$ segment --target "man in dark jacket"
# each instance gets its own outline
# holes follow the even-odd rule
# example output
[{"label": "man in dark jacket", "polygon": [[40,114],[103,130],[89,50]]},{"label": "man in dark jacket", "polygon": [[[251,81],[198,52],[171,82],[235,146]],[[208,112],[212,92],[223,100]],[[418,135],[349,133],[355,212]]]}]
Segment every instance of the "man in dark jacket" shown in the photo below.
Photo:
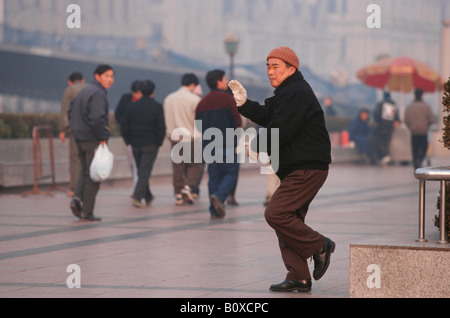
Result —
[{"label": "man in dark jacket", "polygon": [[114,113],[116,121],[120,126],[122,123],[124,114],[127,107],[129,105],[133,102],[137,101],[142,98],[141,85],[141,81],[136,80],[132,83],[131,87],[131,91],[130,93],[126,93],[122,95],[116,108]]},{"label": "man in dark jacket", "polygon": [[390,144],[395,127],[399,126],[400,122],[398,107],[391,97],[390,92],[384,92],[383,100],[377,104],[373,113],[374,123],[375,126],[373,131],[373,135],[371,138],[371,147],[373,151],[371,153],[371,163],[376,165],[380,164],[386,164],[391,161],[390,154]]},{"label": "man in dark jacket", "polygon": [[[237,110],[235,101],[232,95],[227,92],[228,84],[224,70],[214,70],[207,73],[206,80],[208,85],[211,90],[199,103],[196,110],[196,119],[201,121],[201,129],[198,127],[204,136],[205,131],[211,128],[220,131],[222,139],[226,136],[226,129],[235,129],[241,126],[241,118]],[[215,158],[204,158],[206,163],[208,163],[208,189],[210,197],[210,209],[211,219],[220,219],[225,217],[225,207],[224,203],[230,193],[237,183],[239,169],[236,151],[237,140],[222,140],[222,148],[214,147],[210,153],[205,153]],[[203,147],[206,151],[209,145],[212,141],[207,138],[203,138]]]},{"label": "man in dark jacket", "polygon": [[[126,93],[122,95],[114,113],[116,121],[119,125],[122,125],[124,114],[127,107],[133,102],[135,102],[142,98],[141,85],[141,81],[136,80],[131,84],[131,93]],[[133,178],[134,184],[136,184],[138,178],[137,175],[137,169],[135,161],[133,157],[132,148],[130,145],[127,145],[126,150],[128,160]]]},{"label": "man in dark jacket", "polygon": [[94,72],[94,81],[83,89],[72,103],[69,109],[68,114],[71,130],[74,138],[77,144],[81,167],[80,175],[75,190],[74,197],[70,205],[73,214],[81,219],[91,221],[100,221],[101,219],[94,216],[94,209],[96,196],[100,187],[100,183],[92,181],[89,170],[97,147],[101,144],[105,144],[110,136],[110,131],[108,125],[109,104],[108,103],[106,90],[110,88],[114,82],[114,70],[108,65],[99,65]]},{"label": "man in dark jacket", "polygon": [[[306,259],[313,256],[314,262],[313,278],[317,280],[323,276],[328,267],[331,253],[335,250],[335,243],[312,229],[304,223],[308,207],[326,180],[331,159],[331,149],[329,135],[326,129],[323,110],[313,91],[299,70],[299,60],[294,51],[287,47],[280,47],[273,50],[267,57],[267,73],[271,84],[275,89],[275,96],[266,99],[265,106],[247,99],[247,93],[239,82],[231,81],[229,85],[233,92],[240,113],[266,129],[267,137],[262,138],[260,133],[251,143],[251,147],[254,152],[267,151],[269,155],[278,147],[279,159],[277,174],[282,182],[265,210],[265,217],[268,223],[276,231],[283,260],[288,271],[286,278],[282,283],[271,285],[270,289],[274,291],[296,291],[305,292],[311,290],[311,277]],[[272,140],[271,131],[278,128],[279,140]],[[267,149],[263,148],[261,141],[267,139]]]},{"label": "man in dark jacket", "polygon": [[166,130],[163,107],[160,103],[154,100],[155,85],[152,81],[148,80],[141,83],[142,98],[138,101],[131,104],[126,108],[121,127],[121,132],[126,144],[132,146],[133,155],[136,162],[138,178],[134,191],[132,201],[132,205],[138,208],[145,207],[141,202],[144,198],[148,207],[154,198],[149,186],[149,180],[158,151],[164,140]]}]

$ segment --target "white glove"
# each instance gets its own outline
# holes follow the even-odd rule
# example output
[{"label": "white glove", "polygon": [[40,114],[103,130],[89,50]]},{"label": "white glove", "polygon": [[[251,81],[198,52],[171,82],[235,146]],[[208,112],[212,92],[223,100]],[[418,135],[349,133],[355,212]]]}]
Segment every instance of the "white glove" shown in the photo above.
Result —
[{"label": "white glove", "polygon": [[228,85],[232,91],[234,98],[238,107],[242,106],[247,100],[247,93],[245,89],[239,82],[235,80],[231,80]]}]

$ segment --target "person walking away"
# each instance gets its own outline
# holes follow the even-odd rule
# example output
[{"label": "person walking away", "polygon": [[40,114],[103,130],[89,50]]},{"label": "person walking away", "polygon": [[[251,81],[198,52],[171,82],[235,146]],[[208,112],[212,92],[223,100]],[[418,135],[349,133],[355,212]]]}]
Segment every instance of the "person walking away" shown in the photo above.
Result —
[{"label": "person walking away", "polygon": [[[123,120],[124,114],[126,109],[131,103],[139,100],[142,98],[141,85],[141,81],[135,80],[131,86],[131,93],[126,93],[122,95],[114,113],[117,122],[121,127]],[[137,181],[137,169],[135,161],[132,152],[132,148],[129,144],[126,148],[127,156],[133,178],[134,186]]]},{"label": "person walking away", "polygon": [[[264,105],[248,99],[246,90],[239,82],[234,80],[229,83],[237,104],[239,113],[266,129],[260,131],[250,144],[250,150],[256,152],[267,152],[269,156],[278,148],[279,160],[276,171],[281,182],[265,210],[265,218],[277,235],[282,258],[288,272],[284,281],[270,286],[271,291],[290,291],[309,292],[312,285],[307,259],[313,256],[314,264],[313,278],[318,281],[328,269],[331,254],[335,249],[335,243],[306,224],[305,219],[309,206],[327,178],[329,166],[331,162],[331,145],[329,135],[326,128],[324,112],[312,89],[299,70],[299,60],[296,54],[291,48],[282,46],[272,50],[267,57],[267,73],[271,86],[275,88],[274,96],[266,99]],[[271,140],[271,129],[278,129],[279,141]]]},{"label": "person walking away", "polygon": [[[173,182],[175,201],[175,205],[192,204],[194,201],[194,194],[197,190],[202,173],[203,166],[203,162],[195,162],[195,152],[194,145],[196,140],[201,144],[201,134],[195,126],[195,114],[197,106],[202,98],[194,93],[199,83],[199,79],[195,74],[187,73],[182,76],[181,81],[181,87],[176,91],[168,95],[164,101],[164,115],[166,123],[167,138],[171,141],[172,149],[182,143],[181,152],[185,149],[190,149],[191,155],[187,162],[182,161],[178,163],[172,160]],[[172,139],[172,133],[176,130],[178,139]],[[183,156],[183,152],[178,155]]]},{"label": "person walking away", "polygon": [[398,108],[395,102],[392,100],[389,92],[385,92],[383,100],[377,104],[373,113],[375,125],[371,141],[372,145],[371,160],[371,164],[386,164],[390,162],[389,149],[394,128],[398,126],[400,122]]},{"label": "person walking away", "polygon": [[[213,128],[220,131],[225,138],[227,128],[234,129],[241,126],[241,117],[237,110],[235,101],[232,95],[227,92],[228,88],[228,83],[224,70],[217,69],[208,72],[206,76],[206,81],[211,91],[201,99],[196,110],[196,119],[201,121],[201,131],[203,135],[208,129]],[[222,152],[219,162],[210,158],[204,159],[208,166],[208,190],[210,198],[210,203],[209,210],[211,219],[221,219],[225,217],[225,201],[236,183],[239,169],[236,150],[237,142],[237,138],[232,138],[235,140],[222,140],[223,149],[216,149],[216,146],[211,152],[211,156],[215,158]],[[205,150],[212,141],[203,139],[203,149]]]},{"label": "person walking away", "polygon": [[108,121],[109,107],[107,96],[107,89],[111,88],[114,82],[114,71],[110,65],[102,64],[95,69],[93,82],[89,84],[79,93],[69,109],[68,115],[70,124],[70,128],[77,145],[81,168],[73,199],[70,204],[71,209],[73,214],[83,220],[92,221],[98,221],[102,220],[94,215],[95,200],[101,184],[90,179],[90,166],[97,148],[101,144],[106,144],[110,136],[110,130],[108,126]]},{"label": "person walking away", "polygon": [[70,125],[68,117],[68,111],[71,104],[81,90],[86,86],[84,77],[82,73],[74,70],[68,77],[68,87],[64,90],[62,98],[59,120],[59,139],[63,144],[67,139],[69,143],[69,161],[70,183],[70,188],[68,195],[72,197],[77,183],[80,170],[80,162],[78,156],[77,146],[70,129]]},{"label": "person walking away", "polygon": [[[226,202],[227,206],[239,206],[239,204],[236,199],[236,192],[238,184],[240,168],[240,164],[238,162],[238,173],[235,185],[234,186],[228,195]],[[244,124],[243,123],[245,119],[241,115],[240,120],[241,125],[237,128],[243,127]],[[238,143],[241,136],[238,133]],[[227,92],[231,93],[231,91],[228,87]],[[237,106],[235,106],[236,110],[237,113]]]},{"label": "person walking away", "polygon": [[430,106],[424,102],[422,98],[424,91],[421,89],[415,89],[415,100],[407,108],[405,112],[405,123],[411,132],[411,136],[412,152],[414,169],[421,168],[427,152],[428,146],[428,134],[430,127],[435,121],[435,116]]},{"label": "person walking away", "polygon": [[138,208],[146,207],[142,202],[144,199],[148,207],[154,199],[154,197],[150,189],[149,181],[155,160],[159,149],[163,142],[165,136],[166,130],[163,107],[161,104],[154,99],[155,89],[155,84],[150,80],[142,81],[141,90],[143,96],[140,100],[133,103],[128,106],[125,112],[121,130],[122,135],[126,144],[132,146],[133,154],[137,167],[138,180],[135,186],[131,204]]}]

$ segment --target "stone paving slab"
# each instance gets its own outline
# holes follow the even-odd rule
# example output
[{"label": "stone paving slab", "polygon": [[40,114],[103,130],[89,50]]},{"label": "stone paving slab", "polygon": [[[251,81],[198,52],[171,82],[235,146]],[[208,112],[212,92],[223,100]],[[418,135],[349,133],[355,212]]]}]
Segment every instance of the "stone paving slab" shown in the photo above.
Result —
[{"label": "stone paving slab", "polygon": [[[278,249],[276,235],[264,219],[265,176],[256,169],[241,171],[237,193],[238,207],[228,207],[225,220],[211,221],[208,213],[207,174],[202,183],[200,200],[191,206],[175,206],[172,194],[171,178],[162,176],[153,177],[150,182],[156,199],[149,209],[137,209],[131,206],[132,184],[130,180],[103,183],[97,198],[95,214],[103,219],[98,223],[84,223],[73,217],[69,208],[70,199],[62,192],[56,191],[53,196],[39,195],[21,197],[20,193],[0,192],[0,298],[182,298],[192,299],[233,298],[252,299],[349,298],[349,268],[350,244],[360,244],[379,239],[400,244],[414,243],[418,235],[418,184],[411,166],[394,166],[378,167],[362,165],[333,164],[327,181],[310,208],[306,221],[311,227],[334,240],[337,246],[327,273],[320,281],[314,281],[311,293],[280,293],[268,291],[269,284],[281,282],[287,274]],[[426,235],[430,244],[439,239],[438,230],[431,221],[438,212],[435,206],[440,184],[430,182],[427,186]],[[66,271],[71,264],[79,265],[81,288],[68,288],[68,280],[73,272]]]}]

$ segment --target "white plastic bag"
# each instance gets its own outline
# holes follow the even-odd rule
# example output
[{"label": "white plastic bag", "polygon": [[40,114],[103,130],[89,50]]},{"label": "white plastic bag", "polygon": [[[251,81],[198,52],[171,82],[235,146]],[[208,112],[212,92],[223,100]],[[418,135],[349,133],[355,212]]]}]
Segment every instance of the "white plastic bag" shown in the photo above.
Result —
[{"label": "white plastic bag", "polygon": [[96,151],[93,159],[90,166],[90,178],[95,182],[100,182],[106,180],[110,176],[113,166],[113,162],[114,158],[113,154],[109,150],[106,144],[100,144]]}]

